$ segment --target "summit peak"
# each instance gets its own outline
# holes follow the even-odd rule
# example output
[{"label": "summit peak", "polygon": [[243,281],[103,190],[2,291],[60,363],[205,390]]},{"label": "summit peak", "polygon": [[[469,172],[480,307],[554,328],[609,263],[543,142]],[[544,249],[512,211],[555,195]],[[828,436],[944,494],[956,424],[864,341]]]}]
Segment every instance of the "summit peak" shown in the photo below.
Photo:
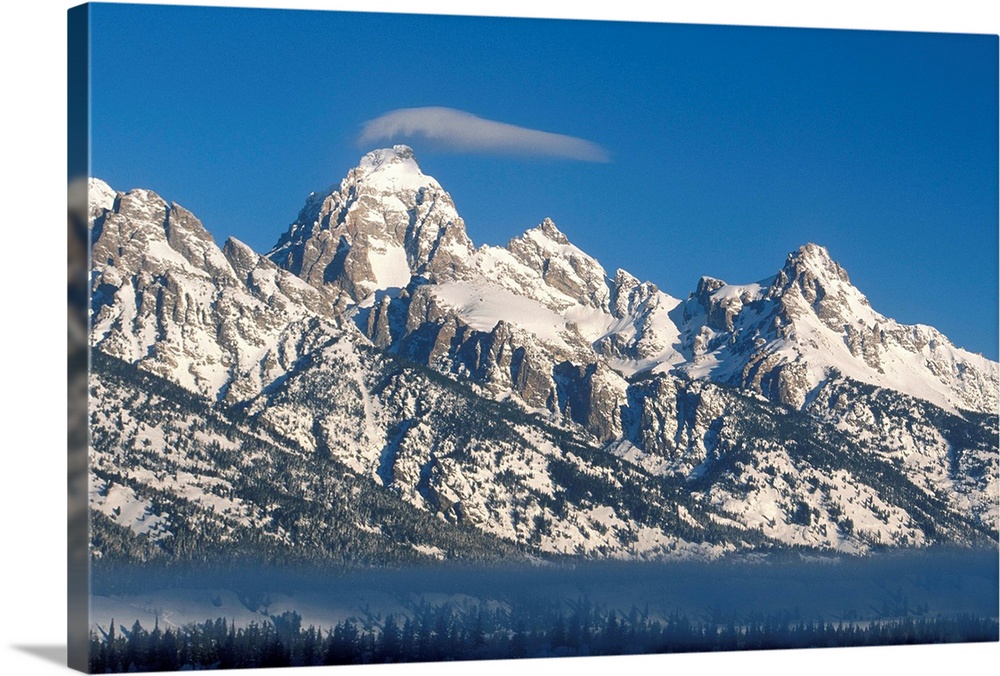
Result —
[{"label": "summit peak", "polygon": [[555,223],[551,219],[546,217],[541,223],[529,232],[537,233],[554,242],[565,245],[569,244],[569,240],[563,232],[559,230]]},{"label": "summit peak", "polygon": [[310,196],[298,217],[267,255],[277,265],[319,287],[332,285],[347,293],[353,301],[360,302],[376,291],[406,287],[413,274],[430,276],[451,268],[471,254],[472,246],[450,196],[434,178],[422,173],[410,146],[395,145],[367,152],[341,182],[339,188]]},{"label": "summit peak", "polygon": [[416,165],[415,155],[413,151],[409,146],[403,145],[395,145],[390,148],[375,149],[367,153],[362,158],[358,167],[370,170],[375,170],[395,164],[406,162],[411,162]]},{"label": "summit peak", "polygon": [[850,280],[845,270],[835,261],[831,257],[828,250],[823,246],[813,243],[807,243],[788,255],[784,267],[784,271],[789,278],[794,279],[804,274],[815,279],[837,280],[849,284]]},{"label": "summit peak", "polygon": [[799,247],[796,251],[789,254],[789,258],[802,259],[831,260],[829,252],[825,246],[810,242]]},{"label": "summit peak", "polygon": [[[418,164],[413,150],[407,145],[395,145],[390,148],[383,148],[370,151],[363,156],[348,178],[360,184],[367,184],[381,191],[393,192],[400,190],[417,192],[424,188],[442,189],[434,178],[423,173]],[[346,186],[342,184],[342,192]]]}]

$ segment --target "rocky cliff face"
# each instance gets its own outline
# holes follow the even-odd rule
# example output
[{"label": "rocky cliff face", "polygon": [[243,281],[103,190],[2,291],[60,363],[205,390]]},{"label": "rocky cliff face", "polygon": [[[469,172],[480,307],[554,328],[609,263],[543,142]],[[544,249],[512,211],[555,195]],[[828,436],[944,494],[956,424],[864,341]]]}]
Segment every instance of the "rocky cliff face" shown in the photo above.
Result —
[{"label": "rocky cliff face", "polygon": [[[205,398],[204,416],[229,415],[261,444],[276,443],[293,455],[321,455],[416,509],[539,552],[625,557],[704,556],[781,544],[859,553],[877,545],[920,546],[934,542],[966,544],[997,537],[997,364],[955,347],[931,327],[902,325],[877,313],[825,249],[811,243],[792,253],[775,276],[742,286],[704,277],[686,300],[679,300],[619,269],[611,276],[548,219],[502,246],[474,248],[449,196],[434,179],[421,173],[410,148],[398,146],[368,153],[335,190],[313,195],[267,257],[232,239],[220,248],[194,215],[146,190],[118,193],[99,181],[91,181],[93,348]],[[159,488],[118,477],[120,492],[144,505]]]},{"label": "rocky cliff face", "polygon": [[97,194],[104,203],[94,202],[95,217],[92,224],[92,346],[206,396],[230,402],[243,401],[286,372],[303,355],[328,338],[333,325],[330,299],[317,289],[273,265],[236,240],[229,240],[224,253],[193,214],[147,190],[135,190],[105,199],[112,191],[98,184]]},{"label": "rocky cliff face", "polygon": [[267,256],[282,267],[317,287],[332,285],[344,291],[355,302],[362,301],[378,290],[407,287],[413,274],[434,279],[459,267],[470,256],[472,247],[451,198],[434,179],[422,174],[411,151],[406,145],[369,152],[341,183],[339,189],[311,195],[298,217]]}]

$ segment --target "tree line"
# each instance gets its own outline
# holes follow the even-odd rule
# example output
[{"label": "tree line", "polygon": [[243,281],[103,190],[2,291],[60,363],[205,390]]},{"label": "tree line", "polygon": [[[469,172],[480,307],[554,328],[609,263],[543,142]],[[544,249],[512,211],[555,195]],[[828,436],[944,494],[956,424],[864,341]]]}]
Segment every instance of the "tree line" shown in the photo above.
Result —
[{"label": "tree line", "polygon": [[420,605],[405,616],[388,615],[377,621],[344,620],[328,630],[302,626],[302,617],[293,611],[241,627],[223,618],[176,628],[161,629],[158,621],[150,632],[136,620],[131,629],[95,630],[90,638],[90,669],[92,673],[218,668],[254,668],[325,665],[684,652],[998,641],[998,619],[965,615],[954,617],[912,617],[861,624],[798,620],[786,614],[721,622],[690,619],[680,615],[654,619],[635,609],[629,614],[601,610],[584,600],[568,613],[553,609],[529,612],[480,607],[457,612],[449,606]]}]

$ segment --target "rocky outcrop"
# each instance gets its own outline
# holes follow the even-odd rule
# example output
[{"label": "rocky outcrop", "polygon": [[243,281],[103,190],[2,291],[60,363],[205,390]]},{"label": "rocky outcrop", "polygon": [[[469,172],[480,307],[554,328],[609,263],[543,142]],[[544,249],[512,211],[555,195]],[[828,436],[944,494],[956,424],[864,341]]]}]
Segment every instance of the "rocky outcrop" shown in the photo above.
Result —
[{"label": "rocky outcrop", "polygon": [[397,146],[368,153],[340,184],[339,188],[310,196],[298,217],[267,255],[274,262],[317,287],[332,286],[345,291],[354,302],[363,300],[379,289],[406,287],[413,274],[433,278],[451,274],[471,257],[472,247],[451,198],[434,179],[421,173],[410,147]]},{"label": "rocky outcrop", "polygon": [[118,194],[110,207],[95,209],[92,228],[91,345],[206,396],[230,402],[244,401],[288,370],[305,352],[328,338],[332,323],[318,323],[318,317],[330,318],[335,304],[314,288],[274,266],[233,239],[227,246],[228,255],[218,248],[208,231],[189,211],[145,189]]},{"label": "rocky outcrop", "polygon": [[558,311],[574,304],[580,304],[605,312],[609,311],[610,291],[607,283],[605,271],[598,261],[571,244],[568,238],[559,230],[551,219],[546,218],[539,226],[508,242],[505,249],[514,262],[533,273],[522,277],[513,290],[538,300]]}]

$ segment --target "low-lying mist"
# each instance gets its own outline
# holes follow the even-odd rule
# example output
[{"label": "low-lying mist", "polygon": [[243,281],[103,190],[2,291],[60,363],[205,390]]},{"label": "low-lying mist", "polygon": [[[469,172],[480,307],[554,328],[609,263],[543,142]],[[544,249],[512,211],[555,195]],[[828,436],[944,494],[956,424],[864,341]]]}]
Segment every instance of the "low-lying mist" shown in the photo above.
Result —
[{"label": "low-lying mist", "polygon": [[449,563],[412,569],[368,569],[280,568],[243,564],[226,567],[200,568],[192,565],[168,567],[114,566],[99,562],[92,568],[93,596],[90,623],[105,626],[113,617],[117,623],[166,621],[176,625],[224,616],[242,625],[291,611],[302,615],[303,623],[325,628],[344,620],[364,621],[390,614],[406,615],[422,604],[466,609],[484,605],[516,612],[571,612],[577,604],[586,603],[605,612],[638,613],[651,619],[683,616],[699,622],[738,623],[764,617],[783,617],[795,620],[860,623],[905,617],[998,616],[998,556],[996,550],[929,550],[884,553],[863,558],[782,556],[730,559],[712,562],[584,562],[542,563],[530,566],[478,568]]}]

